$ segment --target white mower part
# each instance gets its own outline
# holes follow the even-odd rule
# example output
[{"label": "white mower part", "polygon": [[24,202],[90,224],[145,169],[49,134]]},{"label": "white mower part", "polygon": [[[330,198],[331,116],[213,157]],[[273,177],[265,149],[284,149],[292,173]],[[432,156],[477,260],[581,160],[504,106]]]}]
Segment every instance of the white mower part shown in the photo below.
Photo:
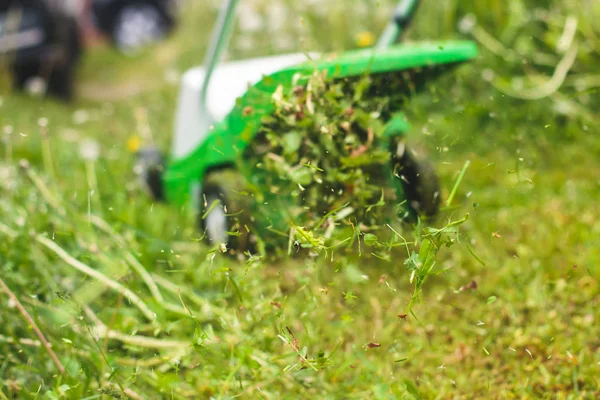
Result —
[{"label": "white mower part", "polygon": [[[221,205],[217,205],[206,217],[204,221],[209,241],[213,244],[227,243],[229,238],[228,233],[228,224],[226,212]],[[211,203],[218,200],[211,198],[206,200],[211,202],[207,204],[213,204]]]},{"label": "white mower part", "polygon": [[172,150],[172,155],[176,158],[184,157],[194,150],[207,136],[213,124],[217,121],[223,120],[236,104],[236,99],[243,95],[249,87],[259,82],[263,77],[274,73],[278,71],[307,61],[308,57],[315,58],[316,54],[295,53],[291,54],[235,61],[219,64],[214,71],[211,80],[206,99],[206,104],[202,104],[201,93],[205,75],[205,67],[196,67],[187,71],[183,76],[179,96],[175,124],[175,132]]}]

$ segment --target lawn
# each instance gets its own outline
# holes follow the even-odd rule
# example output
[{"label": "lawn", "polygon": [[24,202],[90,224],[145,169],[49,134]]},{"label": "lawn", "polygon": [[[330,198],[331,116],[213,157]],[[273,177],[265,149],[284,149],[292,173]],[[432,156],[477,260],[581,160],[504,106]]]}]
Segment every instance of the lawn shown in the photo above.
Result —
[{"label": "lawn", "polygon": [[[0,81],[0,302],[0,399],[200,398],[463,399],[547,398],[574,399],[600,397],[600,212],[600,142],[595,136],[599,119],[600,3],[586,0],[425,1],[409,33],[410,39],[471,38],[479,44],[480,57],[432,83],[405,110],[414,129],[411,138],[435,163],[442,183],[444,207],[439,217],[417,226],[406,225],[402,235],[412,244],[390,251],[362,244],[362,253],[336,251],[310,256],[249,256],[237,261],[205,245],[190,210],[152,202],[133,175],[133,143],[140,141],[169,149],[179,76],[188,68],[201,62],[218,1],[189,1],[178,31],[168,40],[131,59],[115,54],[107,45],[89,51],[80,70],[79,98],[72,106],[12,92],[5,76]],[[310,49],[329,51],[356,47],[362,32],[380,32],[393,2],[333,1],[248,1],[244,21],[237,27],[228,56],[234,58]],[[444,229],[433,267],[415,301],[415,279],[411,279],[410,262],[419,253],[428,227]],[[39,330],[39,335],[24,316],[29,315]],[[451,204],[445,202],[456,187]]]}]

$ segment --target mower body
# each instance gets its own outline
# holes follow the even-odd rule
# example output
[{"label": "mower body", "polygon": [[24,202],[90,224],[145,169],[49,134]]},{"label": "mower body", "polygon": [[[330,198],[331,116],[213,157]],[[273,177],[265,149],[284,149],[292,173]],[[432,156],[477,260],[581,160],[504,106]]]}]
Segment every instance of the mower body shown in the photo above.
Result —
[{"label": "mower body", "polygon": [[[280,85],[285,90],[305,83],[315,71],[324,72],[332,79],[341,79],[371,75],[410,71],[421,71],[433,68],[448,67],[473,59],[478,54],[475,44],[469,41],[442,41],[396,45],[384,48],[366,49],[322,56],[315,54],[293,54],[224,63],[215,68],[203,105],[201,97],[206,71],[203,67],[195,68],[184,74],[179,99],[172,153],[162,179],[165,198],[168,202],[180,205],[200,201],[202,190],[202,183],[206,174],[212,170],[235,166],[240,162],[244,151],[260,129],[262,118],[272,113],[274,109],[272,96]],[[397,118],[392,135],[402,135],[410,129],[407,122],[399,123]]]},{"label": "mower body", "polygon": [[[289,223],[293,218],[289,213],[293,201],[291,193],[273,194],[255,165],[250,165],[246,157],[258,135],[264,120],[275,112],[274,95],[308,83],[315,73],[324,74],[328,79],[349,82],[368,76],[382,76],[386,80],[397,74],[402,82],[400,95],[408,97],[421,89],[424,83],[452,67],[477,57],[477,47],[471,41],[446,41],[397,44],[416,9],[419,0],[400,0],[390,22],[374,47],[334,54],[291,54],[220,63],[220,59],[231,35],[236,6],[240,0],[224,0],[203,65],[184,73],[177,111],[172,152],[165,162],[159,150],[150,147],[139,152],[136,169],[155,198],[180,206],[189,205],[199,218],[198,222],[209,243],[244,248],[266,230],[288,237]],[[401,215],[434,215],[439,208],[440,194],[438,178],[433,168],[406,149],[403,136],[411,129],[400,110],[387,110],[382,145],[391,153],[389,170],[381,173],[401,179],[390,179],[391,199],[407,206]],[[247,216],[254,232],[246,224]],[[242,204],[236,204],[240,194]]]}]

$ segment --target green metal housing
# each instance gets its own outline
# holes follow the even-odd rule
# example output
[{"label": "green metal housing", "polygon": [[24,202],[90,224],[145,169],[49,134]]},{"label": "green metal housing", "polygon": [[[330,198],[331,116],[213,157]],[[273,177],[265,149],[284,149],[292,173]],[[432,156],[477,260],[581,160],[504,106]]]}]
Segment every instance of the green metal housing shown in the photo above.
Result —
[{"label": "green metal housing", "polygon": [[[436,66],[453,65],[473,59],[477,56],[477,47],[472,41],[438,41],[396,45],[384,48],[358,50],[343,53],[339,55],[332,54],[317,60],[309,60],[302,64],[285,69],[265,77],[239,98],[235,106],[224,120],[214,125],[207,138],[187,156],[179,159],[170,159],[163,178],[166,200],[173,204],[184,205],[191,200],[192,188],[200,189],[205,175],[209,170],[238,163],[248,145],[260,129],[262,118],[272,113],[274,109],[272,96],[280,85],[285,90],[291,89],[292,85],[305,83],[309,76],[316,71],[326,71],[327,76],[336,79],[403,71]],[[410,129],[408,123],[402,124],[396,117],[393,131],[395,135],[402,135]]]}]

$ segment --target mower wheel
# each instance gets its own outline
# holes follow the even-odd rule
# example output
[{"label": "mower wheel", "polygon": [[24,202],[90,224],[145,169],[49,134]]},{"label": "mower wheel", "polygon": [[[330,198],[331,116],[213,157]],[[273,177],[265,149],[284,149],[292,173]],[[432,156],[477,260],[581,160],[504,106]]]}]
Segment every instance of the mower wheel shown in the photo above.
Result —
[{"label": "mower wheel", "polygon": [[164,193],[162,181],[162,177],[165,167],[165,161],[161,152],[158,149],[151,147],[139,149],[136,155],[136,163],[134,169],[134,171],[140,179],[142,184],[150,194],[154,200],[160,201],[164,201]]},{"label": "mower wheel", "polygon": [[250,206],[251,196],[245,192],[245,181],[242,175],[233,168],[228,168],[211,172],[206,175],[202,187],[202,197],[200,201],[200,212],[197,220],[201,230],[205,232],[207,241],[212,245],[218,245],[225,244],[229,252],[233,254],[250,249]]},{"label": "mower wheel", "polygon": [[419,215],[430,217],[434,216],[439,210],[441,195],[438,176],[432,164],[426,160],[418,157],[416,153],[407,148],[404,143],[400,142],[397,147],[394,159],[396,164],[394,171],[401,179],[405,197],[409,206]]}]

